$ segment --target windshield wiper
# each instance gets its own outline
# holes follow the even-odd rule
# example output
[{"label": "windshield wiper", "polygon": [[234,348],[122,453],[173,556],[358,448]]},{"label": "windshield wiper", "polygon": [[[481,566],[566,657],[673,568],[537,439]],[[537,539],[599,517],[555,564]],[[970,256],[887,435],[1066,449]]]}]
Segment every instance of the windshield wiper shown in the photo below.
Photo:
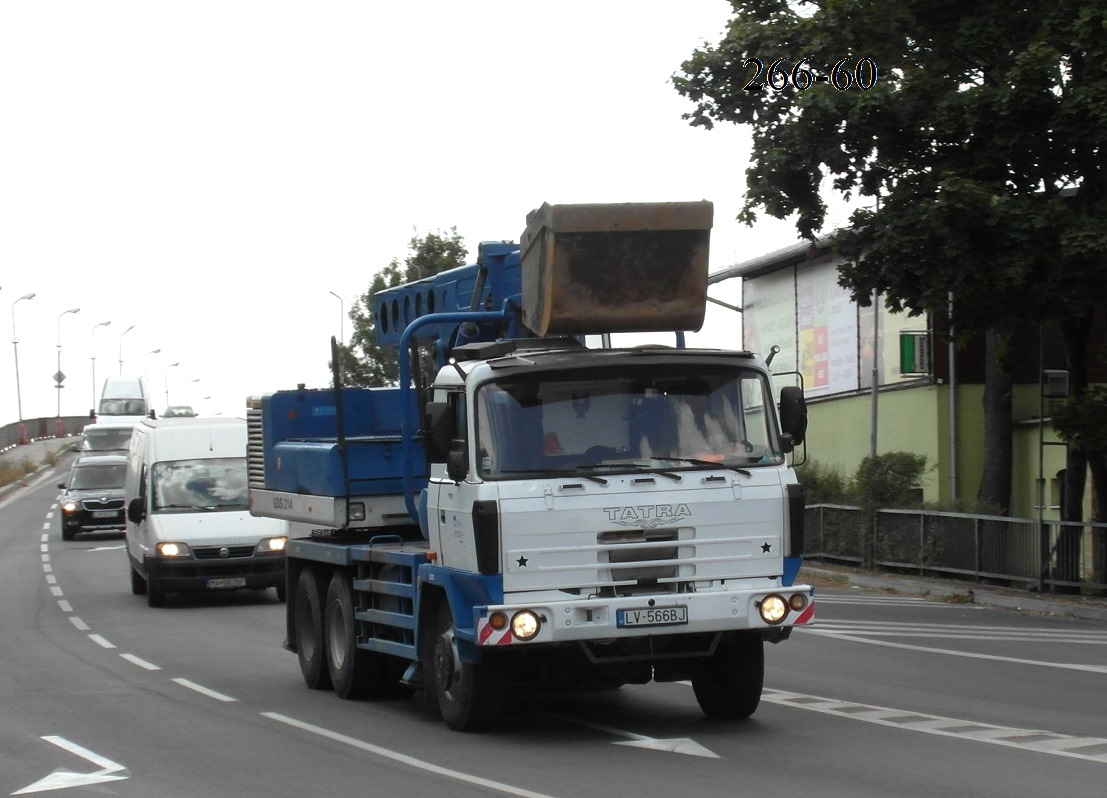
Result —
[{"label": "windshield wiper", "polygon": [[582,472],[580,468],[593,468],[590,466],[585,466],[572,469],[533,469],[511,470],[501,470],[500,474],[527,474],[538,477],[555,476],[566,476],[579,477],[604,485],[608,485],[608,480],[596,475]]},{"label": "windshield wiper", "polygon": [[695,458],[673,457],[651,457],[650,460],[667,461],[674,461],[715,468],[725,468],[736,472],[746,476],[753,476],[749,470],[736,466],[730,465],[720,462],[716,462]]}]

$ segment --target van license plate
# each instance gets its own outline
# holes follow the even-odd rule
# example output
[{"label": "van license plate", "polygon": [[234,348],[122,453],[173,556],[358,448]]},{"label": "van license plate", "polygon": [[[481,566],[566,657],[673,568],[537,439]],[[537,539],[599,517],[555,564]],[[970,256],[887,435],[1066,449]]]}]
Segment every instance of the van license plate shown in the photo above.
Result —
[{"label": "van license plate", "polygon": [[225,589],[242,588],[246,586],[246,579],[243,577],[235,577],[231,578],[212,578],[207,580],[206,585],[208,589]]},{"label": "van license plate", "polygon": [[688,623],[687,606],[671,606],[636,609],[617,610],[617,628],[672,625],[682,625]]}]

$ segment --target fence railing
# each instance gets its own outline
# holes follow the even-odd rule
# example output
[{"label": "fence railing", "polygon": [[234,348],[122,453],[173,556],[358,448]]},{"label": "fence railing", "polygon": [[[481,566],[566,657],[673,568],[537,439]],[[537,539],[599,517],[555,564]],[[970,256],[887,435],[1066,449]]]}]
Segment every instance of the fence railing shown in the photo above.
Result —
[{"label": "fence railing", "polygon": [[1040,590],[1081,589],[1107,590],[1107,523],[1078,523],[923,510],[879,510],[869,525],[859,507],[836,505],[813,505],[806,508],[805,555],[864,567],[906,570],[926,575],[1006,581],[1034,586]]},{"label": "fence railing", "polygon": [[[30,440],[37,440],[46,438],[65,437],[79,434],[90,421],[88,415],[72,417],[24,419],[23,424],[26,437]],[[20,444],[20,423],[11,423],[0,427],[0,452]]]}]

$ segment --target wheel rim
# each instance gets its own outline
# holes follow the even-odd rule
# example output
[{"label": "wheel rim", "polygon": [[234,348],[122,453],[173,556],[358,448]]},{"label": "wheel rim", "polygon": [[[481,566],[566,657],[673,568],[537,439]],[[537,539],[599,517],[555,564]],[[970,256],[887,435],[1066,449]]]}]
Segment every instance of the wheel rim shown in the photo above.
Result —
[{"label": "wheel rim", "polygon": [[435,653],[435,678],[440,694],[449,701],[455,700],[453,689],[456,685],[460,676],[461,665],[454,642],[454,631],[452,626],[440,634],[436,642]]},{"label": "wheel rim", "polygon": [[328,641],[328,651],[330,658],[336,669],[341,670],[344,666],[346,655],[345,642],[348,638],[347,619],[346,614],[340,602],[336,600],[330,603],[326,625]]}]

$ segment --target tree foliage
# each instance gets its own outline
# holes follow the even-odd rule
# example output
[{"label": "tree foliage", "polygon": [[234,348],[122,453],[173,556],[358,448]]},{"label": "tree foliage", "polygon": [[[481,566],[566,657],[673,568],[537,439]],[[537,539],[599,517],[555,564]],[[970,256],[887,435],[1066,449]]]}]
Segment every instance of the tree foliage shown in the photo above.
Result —
[{"label": "tree foliage", "polygon": [[[949,0],[822,0],[795,4],[780,0],[732,0],[735,14],[721,42],[698,49],[673,79],[677,90],[695,103],[690,124],[711,128],[717,121],[752,126],[753,150],[741,220],[751,223],[759,210],[782,219],[794,214],[799,234],[815,239],[826,221],[825,185],[856,204],[848,226],[831,237],[843,259],[839,281],[862,306],[878,291],[892,310],[931,314],[938,324],[952,323],[959,332],[1008,329],[1018,322],[1060,320],[1071,361],[1081,354],[1081,323],[1107,290],[1107,94],[1107,6],[1100,0],[1033,0],[1019,4]],[[755,70],[751,56],[789,71],[799,62],[815,77],[871,59],[879,77],[869,90],[812,80],[809,87],[745,89]],[[1077,394],[1082,390],[1083,363],[1069,363]]]},{"label": "tree foliage", "polygon": [[428,277],[458,266],[465,265],[468,252],[455,227],[447,231],[429,232],[423,236],[414,235],[409,242],[409,253],[402,264],[395,258],[375,275],[367,290],[353,305],[348,313],[353,329],[349,343],[342,353],[345,384],[366,387],[381,387],[397,384],[399,375],[398,351],[391,349],[382,349],[377,343],[374,298],[379,291]]}]

